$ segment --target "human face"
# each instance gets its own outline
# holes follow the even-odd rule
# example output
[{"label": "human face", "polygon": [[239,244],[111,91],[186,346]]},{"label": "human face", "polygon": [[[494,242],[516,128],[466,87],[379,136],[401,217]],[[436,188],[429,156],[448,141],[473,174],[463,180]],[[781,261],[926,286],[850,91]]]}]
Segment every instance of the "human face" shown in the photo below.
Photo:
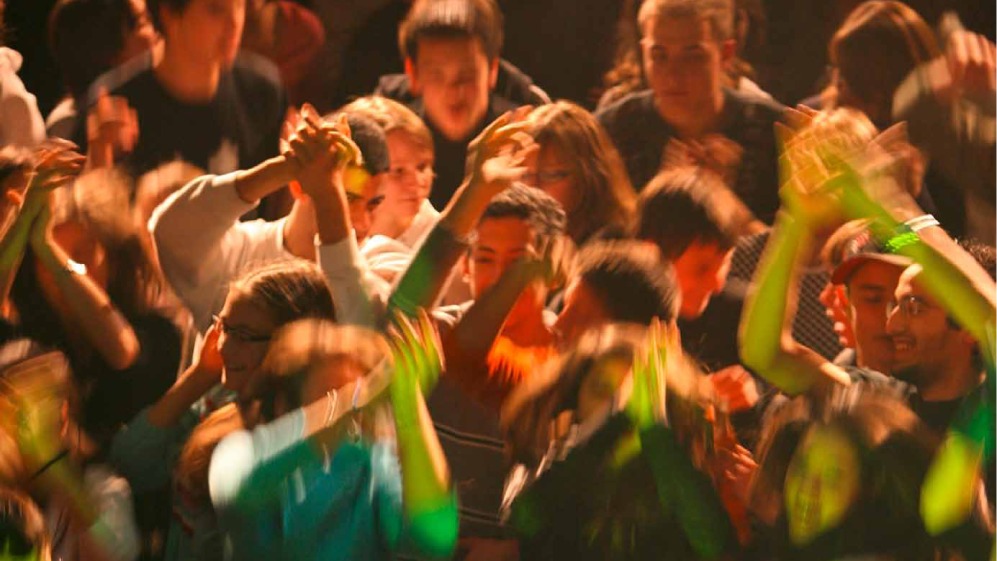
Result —
[{"label": "human face", "polygon": [[346,179],[347,187],[347,200],[351,221],[358,243],[366,239],[371,229],[373,212],[380,202],[379,190],[382,184],[383,173],[372,177],[363,172],[356,173],[354,179]]},{"label": "human face", "polygon": [[575,190],[575,167],[571,165],[560,147],[551,143],[541,146],[539,154],[533,161],[528,163],[528,172],[522,179],[526,184],[543,190],[560,204],[566,213],[570,214],[577,205],[577,196]]},{"label": "human face", "polygon": [[654,94],[658,110],[664,119],[676,127],[691,126],[705,118],[718,115],[722,105],[723,66],[733,53],[733,41],[720,42],[715,39],[708,19],[694,17],[664,18],[652,17],[643,26],[641,44],[645,77]]},{"label": "human face", "polygon": [[858,365],[889,374],[893,368],[894,344],[886,326],[887,308],[891,301],[901,273],[903,269],[899,266],[878,261],[869,261],[861,266],[852,274],[847,283],[848,293],[849,315],[854,336]]},{"label": "human face", "polygon": [[579,279],[571,283],[565,292],[564,305],[553,328],[559,339],[559,344],[564,347],[570,347],[575,344],[586,331],[604,325],[610,321],[610,315],[595,291],[583,281]]},{"label": "human face", "polygon": [[222,309],[218,316],[217,325],[219,331],[218,348],[223,364],[222,383],[226,389],[240,393],[248,387],[248,382],[254,378],[266,354],[270,339],[278,326],[270,312],[254,302],[245,294],[238,292],[230,292]]},{"label": "human face", "polygon": [[466,140],[474,129],[485,117],[489,102],[489,92],[494,86],[497,75],[497,59],[489,61],[478,38],[423,38],[418,41],[416,60],[406,59],[406,69],[413,91],[422,97],[428,119],[444,136],[453,141]]},{"label": "human face", "polygon": [[[534,231],[525,220],[513,217],[487,218],[480,222],[476,230],[477,240],[471,250],[468,266],[473,297],[478,298],[491,289],[511,266],[533,250]],[[525,289],[507,316],[506,325],[517,323],[529,315],[542,314],[544,292],[534,284]]]},{"label": "human face", "polygon": [[672,262],[681,292],[680,316],[685,319],[693,319],[702,315],[712,296],[724,287],[730,267],[733,250],[722,250],[716,244],[693,241],[681,255]]},{"label": "human face", "polygon": [[129,4],[131,9],[134,23],[132,27],[124,30],[124,44],[116,60],[118,64],[122,63],[150,49],[158,39],[158,35],[152,23],[147,9],[145,0],[130,0]]},{"label": "human face", "polygon": [[378,208],[378,213],[386,213],[394,220],[407,223],[415,216],[430,193],[434,176],[433,169],[434,157],[432,151],[415,141],[412,135],[405,131],[395,130],[386,136],[390,162],[390,168],[383,179],[383,190],[384,198]]},{"label": "human face", "polygon": [[167,50],[177,52],[187,61],[202,67],[215,68],[230,66],[234,60],[238,51],[245,15],[245,0],[192,0],[181,12],[176,12],[165,6],[161,9],[161,13]]},{"label": "human face", "polygon": [[838,526],[843,520],[854,503],[859,493],[860,471],[858,453],[846,435],[839,429],[828,427],[813,427],[805,436],[793,456],[786,474],[784,496],[790,540],[797,546],[807,545],[820,535]]},{"label": "human face", "polygon": [[921,271],[920,266],[914,265],[905,270],[900,276],[887,321],[887,328],[894,345],[894,362],[893,375],[915,385],[923,396],[927,397],[935,387],[944,381],[953,361],[965,357],[965,353],[972,352],[969,348],[959,350],[962,332],[950,324],[946,313],[916,280]]}]

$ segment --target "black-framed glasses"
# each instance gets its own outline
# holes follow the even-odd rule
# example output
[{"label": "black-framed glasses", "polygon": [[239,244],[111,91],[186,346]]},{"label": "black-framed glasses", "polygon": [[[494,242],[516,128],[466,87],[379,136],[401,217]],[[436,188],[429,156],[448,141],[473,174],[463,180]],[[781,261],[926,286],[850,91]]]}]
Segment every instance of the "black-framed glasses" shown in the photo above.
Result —
[{"label": "black-framed glasses", "polygon": [[220,331],[220,333],[244,343],[260,343],[269,342],[273,337],[269,334],[265,335],[257,334],[242,328],[232,326],[226,323],[224,319],[217,315],[212,315],[213,321]]},{"label": "black-framed glasses", "polygon": [[909,295],[901,298],[897,301],[888,303],[887,308],[887,314],[891,315],[895,309],[899,309],[902,314],[906,317],[915,317],[919,316],[932,307],[924,298],[914,295]]}]

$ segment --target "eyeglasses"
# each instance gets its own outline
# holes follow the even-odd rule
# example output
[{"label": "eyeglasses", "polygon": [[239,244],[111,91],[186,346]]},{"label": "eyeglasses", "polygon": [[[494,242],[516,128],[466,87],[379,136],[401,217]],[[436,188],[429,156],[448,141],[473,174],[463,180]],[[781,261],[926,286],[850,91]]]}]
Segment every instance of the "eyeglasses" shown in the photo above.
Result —
[{"label": "eyeglasses", "polygon": [[548,171],[545,171],[533,173],[527,173],[522,176],[523,181],[528,184],[537,186],[561,181],[571,176],[571,172],[567,170],[552,170]]},{"label": "eyeglasses", "polygon": [[230,337],[244,343],[259,343],[268,342],[272,339],[272,335],[260,335],[241,328],[232,326],[226,323],[224,319],[217,315],[212,315],[213,323],[218,327],[219,331],[227,337]]},{"label": "eyeglasses", "polygon": [[909,295],[899,299],[897,302],[891,302],[887,304],[887,315],[891,315],[895,309],[899,309],[902,314],[906,317],[915,317],[919,316],[932,307],[926,300],[921,297],[913,295]]}]

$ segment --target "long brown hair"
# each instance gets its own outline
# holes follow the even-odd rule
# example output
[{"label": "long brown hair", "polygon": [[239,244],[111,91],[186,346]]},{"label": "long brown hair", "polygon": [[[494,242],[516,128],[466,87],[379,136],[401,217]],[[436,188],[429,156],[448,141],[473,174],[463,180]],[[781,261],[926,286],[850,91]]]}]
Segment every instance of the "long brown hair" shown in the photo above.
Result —
[{"label": "long brown hair", "polygon": [[[931,29],[916,11],[901,2],[890,0],[870,0],[855,7],[832,37],[828,45],[829,60],[838,71],[840,81],[852,97],[868,107],[874,107],[879,115],[869,115],[881,128],[888,123],[886,119],[891,113],[894,92],[904,78],[918,65],[940,56],[940,50]],[[845,102],[841,85],[833,85],[822,94],[827,104],[833,106]]]},{"label": "long brown hair", "polygon": [[543,149],[553,145],[562,152],[567,160],[576,166],[574,172],[576,203],[572,209],[565,209],[568,214],[567,234],[578,244],[582,243],[598,230],[604,227],[626,228],[631,221],[636,207],[636,195],[628,177],[620,155],[594,116],[580,106],[567,101],[559,101],[536,108],[530,115],[533,136]]}]

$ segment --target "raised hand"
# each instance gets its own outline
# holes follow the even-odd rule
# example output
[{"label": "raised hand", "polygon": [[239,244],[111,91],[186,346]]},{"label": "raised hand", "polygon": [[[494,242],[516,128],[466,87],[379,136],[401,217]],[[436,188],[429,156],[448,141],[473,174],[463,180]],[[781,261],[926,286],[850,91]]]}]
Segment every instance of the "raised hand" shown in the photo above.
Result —
[{"label": "raised hand", "polygon": [[76,151],[76,144],[60,139],[50,139],[41,145],[35,153],[35,169],[24,194],[24,203],[21,211],[35,213],[48,203],[48,196],[53,190],[70,182],[79,174],[82,169],[85,158]]},{"label": "raised hand", "polygon": [[668,329],[656,319],[649,329],[644,352],[635,354],[631,372],[632,392],[625,408],[627,414],[638,429],[645,429],[656,424],[668,424],[666,402],[668,361],[671,335]]},{"label": "raised hand", "polygon": [[302,191],[314,200],[323,198],[339,189],[345,189],[349,180],[346,173],[361,173],[362,156],[359,147],[351,140],[349,126],[343,116],[336,122],[327,122],[322,120],[314,109],[306,104],[302,109],[297,130],[290,136],[287,142],[289,149],[284,155],[294,163]]},{"label": "raised hand", "polygon": [[430,391],[438,379],[443,367],[443,363],[437,333],[428,316],[424,310],[420,310],[415,325],[409,317],[401,313],[396,313],[393,317],[388,342],[391,349],[394,374],[389,387],[389,391],[397,426],[402,427],[415,426],[418,421],[422,393]]},{"label": "raised hand", "polygon": [[522,177],[527,171],[526,162],[539,148],[530,135],[526,132],[531,125],[525,120],[532,108],[525,106],[504,114],[494,121],[469,144],[467,160],[467,173],[471,183],[487,187],[490,192],[497,194]]},{"label": "raised hand", "polygon": [[125,98],[117,96],[109,96],[106,90],[102,88],[99,92],[96,102],[91,108],[87,116],[87,127],[88,153],[91,167],[109,167],[114,165],[115,159],[131,152],[138,140],[139,128],[137,112],[130,106]]}]

